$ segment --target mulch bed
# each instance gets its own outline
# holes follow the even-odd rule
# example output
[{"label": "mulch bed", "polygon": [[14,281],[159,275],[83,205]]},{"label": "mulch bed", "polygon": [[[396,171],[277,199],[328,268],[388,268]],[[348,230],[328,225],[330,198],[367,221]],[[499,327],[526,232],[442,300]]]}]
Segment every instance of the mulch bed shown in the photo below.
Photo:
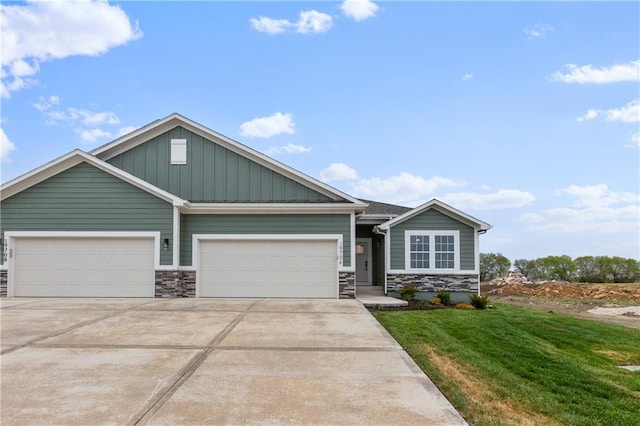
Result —
[{"label": "mulch bed", "polygon": [[426,310],[451,309],[454,308],[454,305],[434,305],[424,301],[413,300],[408,302],[408,305],[404,306],[384,307],[377,308],[375,307],[368,307],[369,311],[379,312],[382,311],[403,311]]}]

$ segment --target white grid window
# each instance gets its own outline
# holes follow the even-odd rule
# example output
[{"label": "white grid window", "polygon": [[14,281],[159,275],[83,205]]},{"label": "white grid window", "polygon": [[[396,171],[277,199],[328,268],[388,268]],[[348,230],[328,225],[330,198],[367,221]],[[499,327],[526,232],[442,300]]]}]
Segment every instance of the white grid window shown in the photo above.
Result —
[{"label": "white grid window", "polygon": [[411,269],[420,269],[429,268],[429,235],[410,235],[410,259]]},{"label": "white grid window", "polygon": [[455,255],[454,242],[454,237],[451,235],[435,235],[435,269],[453,269],[455,266],[454,253]]},{"label": "white grid window", "polygon": [[405,238],[405,267],[409,270],[423,270],[427,271],[444,270],[459,270],[459,264],[460,253],[459,244],[459,231],[406,231]]}]

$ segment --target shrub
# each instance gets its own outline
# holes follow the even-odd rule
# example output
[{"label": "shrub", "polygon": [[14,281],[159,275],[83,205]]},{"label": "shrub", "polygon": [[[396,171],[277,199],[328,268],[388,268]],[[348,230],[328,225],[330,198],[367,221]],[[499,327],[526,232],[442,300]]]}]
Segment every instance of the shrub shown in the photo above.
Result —
[{"label": "shrub", "polygon": [[430,304],[435,305],[440,305],[441,303],[441,299],[437,297],[435,297],[429,300],[429,302]]},{"label": "shrub", "polygon": [[475,310],[475,307],[469,304],[465,303],[459,303],[455,305],[455,309],[462,309],[471,310]]},{"label": "shrub", "polygon": [[418,289],[416,285],[411,284],[406,286],[402,287],[398,292],[403,300],[409,301],[414,300],[416,295],[418,291]]},{"label": "shrub", "polygon": [[427,305],[427,301],[425,300],[419,300],[418,303],[418,305],[422,307],[422,306],[426,306]]},{"label": "shrub", "polygon": [[451,302],[451,296],[449,291],[443,290],[439,290],[437,293],[436,297],[440,299],[441,303],[444,305],[449,305]]},{"label": "shrub", "polygon": [[489,302],[489,300],[488,296],[479,296],[474,294],[469,297],[470,303],[473,306],[478,309],[486,309]]}]

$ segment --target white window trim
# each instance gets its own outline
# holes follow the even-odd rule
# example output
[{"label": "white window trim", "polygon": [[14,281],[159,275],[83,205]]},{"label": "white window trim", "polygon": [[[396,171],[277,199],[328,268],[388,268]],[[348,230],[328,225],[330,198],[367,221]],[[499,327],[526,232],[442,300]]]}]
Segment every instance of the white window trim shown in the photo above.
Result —
[{"label": "white window trim", "polygon": [[[405,233],[405,270],[412,272],[460,272],[460,232],[456,230],[446,231],[434,231],[412,230],[407,230]],[[454,236],[454,268],[435,268],[435,236]],[[429,262],[430,268],[411,268],[410,255],[410,241],[412,236],[429,236]]]}]

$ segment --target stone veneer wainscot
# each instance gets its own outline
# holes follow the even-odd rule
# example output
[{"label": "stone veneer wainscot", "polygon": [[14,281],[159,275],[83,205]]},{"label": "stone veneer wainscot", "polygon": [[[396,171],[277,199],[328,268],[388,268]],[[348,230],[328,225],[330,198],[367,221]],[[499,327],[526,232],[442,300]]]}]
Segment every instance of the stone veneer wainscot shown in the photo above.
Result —
[{"label": "stone veneer wainscot", "polygon": [[454,274],[447,275],[425,274],[387,274],[387,291],[392,292],[397,292],[405,286],[415,284],[420,292],[434,292],[440,290],[446,290],[452,292],[478,292],[479,278],[477,274],[454,275]]},{"label": "stone veneer wainscot", "polygon": [[7,279],[8,275],[7,274],[8,270],[0,270],[0,297],[7,297],[7,283],[8,283]]},{"label": "stone veneer wainscot", "polygon": [[191,298],[196,296],[196,271],[155,271],[155,298]]},{"label": "stone veneer wainscot", "polygon": [[339,272],[339,299],[355,299],[355,292],[356,288],[355,283],[355,272]]}]

